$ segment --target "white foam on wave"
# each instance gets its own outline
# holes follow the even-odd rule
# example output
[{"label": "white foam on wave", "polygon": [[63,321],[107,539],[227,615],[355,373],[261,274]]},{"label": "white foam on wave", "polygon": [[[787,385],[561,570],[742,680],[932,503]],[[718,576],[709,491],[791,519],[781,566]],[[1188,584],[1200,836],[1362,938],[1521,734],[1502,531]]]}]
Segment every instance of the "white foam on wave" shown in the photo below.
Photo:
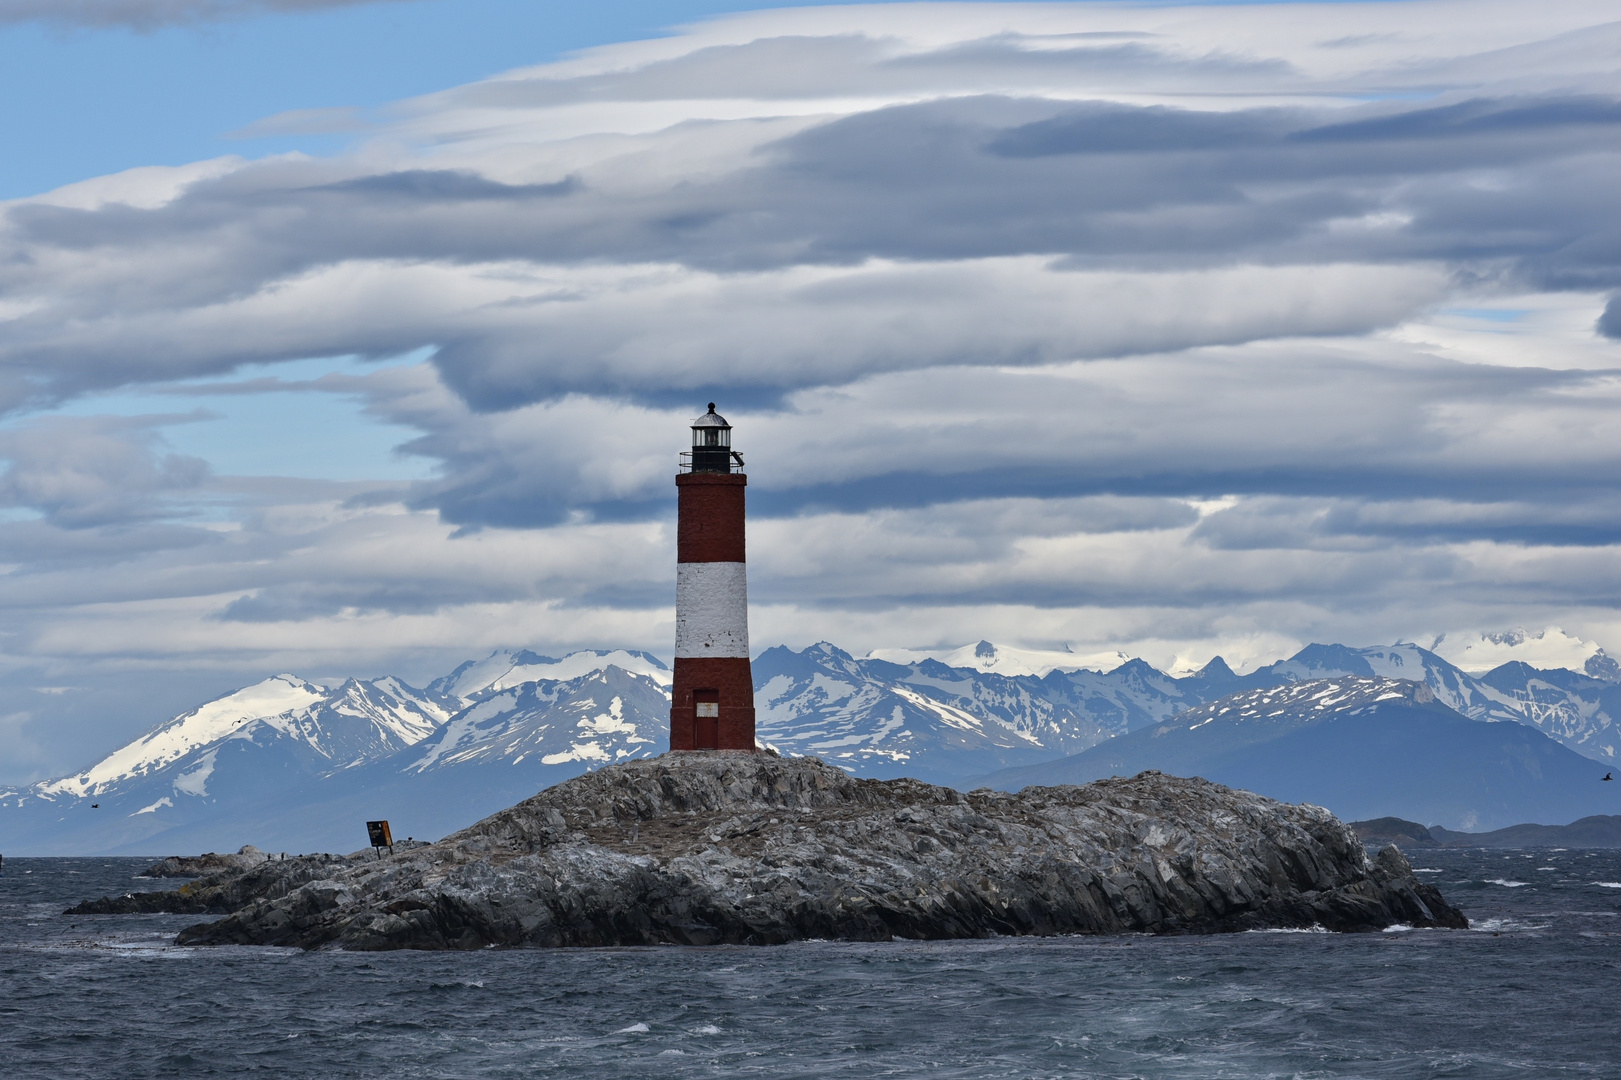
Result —
[{"label": "white foam on wave", "polygon": [[704,1024],[692,1030],[694,1034],[707,1036],[721,1034],[721,1028],[711,1024]]},{"label": "white foam on wave", "polygon": [[1547,923],[1540,924],[1525,922],[1510,918],[1490,918],[1470,921],[1469,930],[1476,932],[1499,933],[1511,931],[1532,930],[1544,930],[1549,928],[1551,924]]},{"label": "white foam on wave", "polygon": [[1593,882],[1592,885],[1603,888],[1608,888],[1621,889],[1621,882]]},{"label": "white foam on wave", "polygon": [[1488,879],[1486,883],[1499,885],[1504,887],[1513,888],[1524,887],[1531,883],[1504,879]]},{"label": "white foam on wave", "polygon": [[1331,932],[1319,924],[1308,928],[1272,928],[1256,929],[1244,932],[1250,934],[1327,934]]},{"label": "white foam on wave", "polygon": [[1413,873],[1440,873],[1445,872],[1441,869],[1435,868],[1414,868]]},{"label": "white foam on wave", "polygon": [[614,1034],[644,1034],[649,1033],[650,1029],[646,1023],[640,1023],[640,1022],[618,1030]]}]

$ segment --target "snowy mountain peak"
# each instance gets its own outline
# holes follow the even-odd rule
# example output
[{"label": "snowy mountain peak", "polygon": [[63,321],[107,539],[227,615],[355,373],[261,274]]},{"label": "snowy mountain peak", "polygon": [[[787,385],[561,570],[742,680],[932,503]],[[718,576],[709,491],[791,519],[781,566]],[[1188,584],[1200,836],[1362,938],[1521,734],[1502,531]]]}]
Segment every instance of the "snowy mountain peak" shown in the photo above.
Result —
[{"label": "snowy mountain peak", "polygon": [[59,796],[84,797],[98,794],[111,786],[156,771],[201,747],[221,740],[252,720],[304,708],[327,696],[326,688],[289,674],[282,674],[229,694],[155,727],[82,773],[35,787],[36,794],[46,798]]},{"label": "snowy mountain peak", "polygon": [[1621,682],[1621,664],[1600,648],[1595,654],[1587,659],[1583,666],[1584,672],[1591,677],[1607,682]]},{"label": "snowy mountain peak", "polygon": [[1596,643],[1567,633],[1560,627],[1548,627],[1533,633],[1522,626],[1506,631],[1444,635],[1434,642],[1431,650],[1471,674],[1484,672],[1510,662],[1520,661],[1540,669],[1563,668],[1580,671],[1591,661],[1600,658],[1598,665],[1602,671],[1615,664]]},{"label": "snowy mountain peak", "polygon": [[298,710],[263,719],[258,722],[289,734],[297,734],[325,756],[348,757],[350,764],[420,742],[450,718],[457,702],[408,687],[402,681],[390,677],[372,682],[351,679],[319,701]]},{"label": "snowy mountain peak", "polygon": [[1012,647],[982,640],[956,648],[935,650],[875,649],[867,657],[905,665],[932,659],[949,667],[1012,676],[1031,675],[1044,676],[1053,671],[1068,672],[1083,669],[1110,670],[1131,659],[1126,654],[1116,651],[1082,655],[1065,648],[1060,650]]},{"label": "snowy mountain peak", "polygon": [[628,671],[612,664],[565,680],[530,681],[516,686],[492,689],[417,747],[400,771],[414,774],[477,763],[522,763],[529,759],[543,766],[594,765],[660,753],[668,738],[668,696],[661,682],[644,673]]},{"label": "snowy mountain peak", "polygon": [[646,652],[625,650],[583,650],[570,653],[559,659],[526,651],[497,650],[482,660],[465,662],[447,675],[430,683],[428,690],[469,701],[480,694],[512,688],[530,682],[549,680],[568,680],[613,666],[632,673],[644,675],[666,686],[673,680],[668,667],[656,657]]},{"label": "snowy mountain peak", "polygon": [[1406,699],[1419,705],[1436,702],[1436,695],[1427,684],[1411,680],[1380,677],[1345,676],[1291,683],[1272,687],[1242,691],[1180,713],[1166,722],[1171,725],[1184,725],[1193,730],[1217,720],[1233,723],[1260,722],[1282,719],[1316,718],[1343,713],[1355,713],[1376,702]]}]

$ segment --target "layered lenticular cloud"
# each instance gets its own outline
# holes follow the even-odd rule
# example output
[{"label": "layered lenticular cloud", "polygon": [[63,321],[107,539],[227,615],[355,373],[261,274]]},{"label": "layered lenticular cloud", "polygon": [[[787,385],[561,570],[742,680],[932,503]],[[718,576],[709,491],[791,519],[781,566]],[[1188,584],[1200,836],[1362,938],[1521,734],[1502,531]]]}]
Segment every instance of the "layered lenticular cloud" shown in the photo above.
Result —
[{"label": "layered lenticular cloud", "polygon": [[[1262,6],[930,5],[813,8],[739,15],[401,103],[347,155],[218,161],[106,177],[0,207],[0,402],[8,411],[0,595],[17,615],[9,663],[32,673],[54,664],[354,666],[501,644],[669,648],[673,456],[704,400],[722,401],[750,463],[759,640],[831,638],[852,649],[925,647],[980,638],[1138,652],[1161,664],[1197,662],[1220,650],[1245,661],[1308,638],[1361,641],[1553,621],[1598,638],[1617,624],[1621,360],[1620,23],[1607,3],[1466,2]],[[275,365],[312,358],[429,356],[301,386],[359,401],[365,416],[419,432],[403,451],[433,466],[425,480],[389,483],[234,476],[161,445],[176,416],[96,417],[106,395],[284,392]]]}]

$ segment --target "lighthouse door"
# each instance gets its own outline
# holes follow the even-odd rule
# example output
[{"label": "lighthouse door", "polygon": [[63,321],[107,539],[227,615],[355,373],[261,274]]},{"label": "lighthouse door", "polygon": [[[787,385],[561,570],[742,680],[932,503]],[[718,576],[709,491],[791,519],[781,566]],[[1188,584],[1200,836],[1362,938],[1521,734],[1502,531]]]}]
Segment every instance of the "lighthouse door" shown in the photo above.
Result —
[{"label": "lighthouse door", "polygon": [[695,714],[694,725],[694,749],[717,749],[719,745],[718,720],[719,710],[718,691],[713,689],[699,689],[694,691]]}]

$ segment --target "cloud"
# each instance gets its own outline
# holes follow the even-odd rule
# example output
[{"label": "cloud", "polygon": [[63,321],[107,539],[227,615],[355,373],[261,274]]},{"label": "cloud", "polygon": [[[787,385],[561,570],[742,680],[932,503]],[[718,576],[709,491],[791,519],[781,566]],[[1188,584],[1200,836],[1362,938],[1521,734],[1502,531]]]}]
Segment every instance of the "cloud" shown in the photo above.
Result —
[{"label": "cloud", "polygon": [[1621,339],[1621,297],[1612,297],[1606,305],[1597,323],[1596,328],[1598,332],[1606,337],[1614,339]]},{"label": "cloud", "polygon": [[226,138],[247,139],[295,135],[344,133],[362,130],[366,125],[364,110],[351,106],[342,106],[290,110],[257,120],[239,129],[226,134]]},{"label": "cloud", "polygon": [[[1621,136],[1613,114],[1584,98],[1515,109],[1467,101],[1469,120],[1385,129],[1394,119],[1325,125],[1321,110],[1197,111],[970,98],[869,110],[755,145],[706,175],[654,174],[626,189],[631,152],[519,181],[460,167],[358,171],[358,163],[276,160],[193,181],[162,205],[13,203],[0,230],[0,283],[23,309],[0,346],[14,401],[134,380],[174,377],[326,352],[382,356],[432,344],[445,379],[480,409],[591,391],[655,394],[720,386],[765,393],[874,371],[965,362],[1000,364],[1381,328],[1439,299],[1447,276],[1481,277],[1523,288],[1613,288],[1621,278],[1608,236],[1621,228],[1603,183],[1616,162],[1593,146]],[[1368,283],[1341,287],[1336,298],[1292,296],[1335,272],[1364,274]],[[1230,298],[1233,275],[1269,273],[1291,284]],[[1120,308],[1086,272],[1142,283]],[[987,310],[1023,309],[1005,320],[985,319],[959,301],[967,291]],[[1155,308],[1146,274],[1167,275]],[[1232,308],[1217,321],[1207,304]]]},{"label": "cloud", "polygon": [[383,2],[379,0],[0,0],[0,23],[38,22],[83,27],[125,27],[144,31],[171,25],[189,25],[248,17],[265,13],[302,12]]},{"label": "cloud", "polygon": [[[750,504],[759,512],[786,516],[829,505],[855,510],[924,505],[1009,494],[1037,497],[1141,493],[1198,498],[1229,493],[1502,502],[1530,515],[1534,502],[1602,497],[1621,449],[1607,418],[1617,389],[1612,374],[1465,366],[1399,344],[1270,342],[1123,358],[1018,367],[947,366],[869,376],[853,383],[793,391],[779,404],[726,408],[753,473]],[[579,510],[609,519],[668,513],[670,468],[690,411],[682,407],[578,396],[487,413],[478,412],[423,370],[387,372],[368,381],[374,410],[391,422],[429,430],[408,449],[445,463],[445,476],[411,488],[413,501],[460,525],[524,526],[556,522]],[[1543,535],[1563,518],[1536,511],[1524,524]]]},{"label": "cloud", "polygon": [[[200,687],[229,673],[389,671],[420,677],[495,645],[669,648],[674,457],[703,401],[721,401],[749,463],[755,640],[905,648],[999,639],[1197,664],[1217,651],[1262,662],[1304,640],[1376,641],[1486,627],[1557,625],[1615,648],[1621,433],[1621,213],[1611,191],[1621,164],[1621,27],[1586,2],[1421,1],[1308,5],[1283,20],[1267,5],[868,5],[751,12],[513,72],[369,113],[282,114],[249,134],[364,124],[364,141],[334,157],[232,158],[102,177],[0,207],[0,502],[0,605],[0,684],[106,687],[132,672],[184,672]],[[286,391],[274,365],[342,357],[343,369],[296,385],[358,402],[361,422],[415,431],[400,450],[432,465],[429,480],[397,483],[230,476],[165,445],[176,417],[145,405],[95,417],[96,402]],[[30,704],[30,732],[49,722],[55,700]]]},{"label": "cloud", "polygon": [[36,510],[51,524],[77,529],[165,518],[176,511],[171,495],[195,490],[210,472],[205,460],[164,451],[155,428],[175,417],[155,417],[132,420],[105,417],[57,418],[35,421],[0,433],[0,459],[9,465],[0,476],[0,505]]}]

